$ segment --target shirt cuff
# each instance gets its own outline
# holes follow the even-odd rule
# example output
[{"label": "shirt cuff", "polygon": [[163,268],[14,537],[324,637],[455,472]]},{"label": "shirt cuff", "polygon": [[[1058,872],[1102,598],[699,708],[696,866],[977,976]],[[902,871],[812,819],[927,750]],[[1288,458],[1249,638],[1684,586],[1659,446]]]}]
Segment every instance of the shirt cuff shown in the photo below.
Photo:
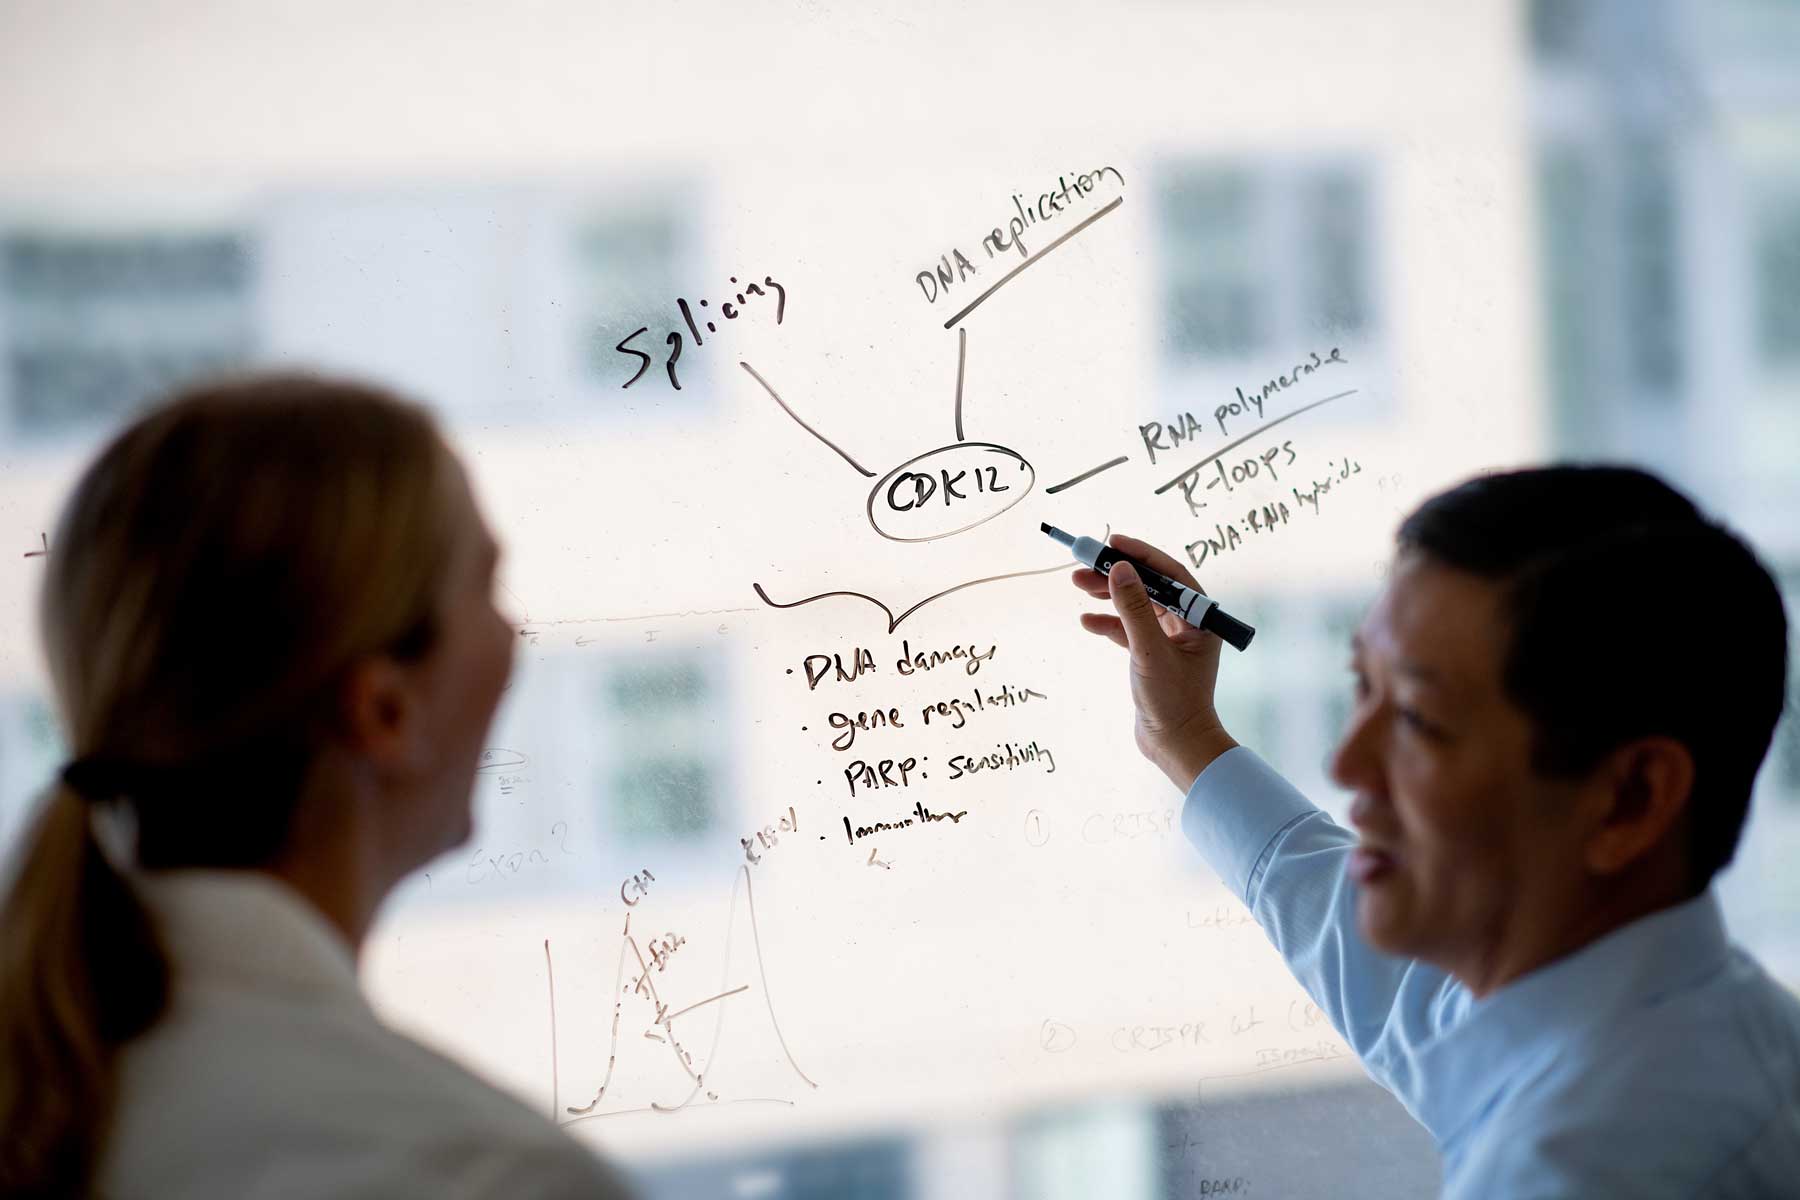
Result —
[{"label": "shirt cuff", "polygon": [[1255,870],[1277,834],[1300,817],[1318,809],[1251,749],[1239,744],[1216,758],[1201,772],[1186,795],[1182,812],[1182,829],[1193,846],[1239,899],[1251,904],[1249,890]]}]

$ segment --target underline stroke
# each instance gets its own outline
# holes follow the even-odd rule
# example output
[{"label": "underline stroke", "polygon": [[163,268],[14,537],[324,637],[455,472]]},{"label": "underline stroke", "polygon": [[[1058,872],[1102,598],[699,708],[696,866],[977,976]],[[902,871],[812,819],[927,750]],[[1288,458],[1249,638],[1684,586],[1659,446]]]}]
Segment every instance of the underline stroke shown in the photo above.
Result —
[{"label": "underline stroke", "polygon": [[1155,489],[1154,494],[1162,494],[1178,484],[1187,477],[1196,473],[1222,455],[1242,444],[1259,436],[1272,427],[1312,409],[1335,400],[1356,394],[1358,389],[1348,389],[1304,406],[1265,424],[1214,452]]},{"label": "underline stroke", "polygon": [[1021,272],[1041,260],[1068,240],[1102,217],[1119,207],[1123,201],[1123,197],[1118,197],[1054,240],[1029,259],[1015,267],[946,321],[943,328],[950,329]]},{"label": "underline stroke", "polygon": [[1055,494],[1083,482],[1092,477],[1130,460],[1128,456],[1120,456],[1079,474],[1074,477],[1063,482],[1046,488],[1045,494]]}]

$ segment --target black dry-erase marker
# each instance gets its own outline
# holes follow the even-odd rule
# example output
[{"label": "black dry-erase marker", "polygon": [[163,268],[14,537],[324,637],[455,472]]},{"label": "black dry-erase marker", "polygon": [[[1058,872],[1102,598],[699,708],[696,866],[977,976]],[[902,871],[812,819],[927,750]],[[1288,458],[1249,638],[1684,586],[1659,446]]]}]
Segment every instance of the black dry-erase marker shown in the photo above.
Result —
[{"label": "black dry-erase marker", "polygon": [[1078,560],[1104,575],[1108,575],[1113,565],[1120,561],[1130,562],[1138,574],[1150,599],[1190,624],[1213,633],[1240,651],[1246,649],[1254,634],[1254,628],[1226,614],[1213,599],[1150,568],[1140,561],[1089,537],[1076,537],[1047,524],[1041,524],[1043,532],[1070,548]]}]

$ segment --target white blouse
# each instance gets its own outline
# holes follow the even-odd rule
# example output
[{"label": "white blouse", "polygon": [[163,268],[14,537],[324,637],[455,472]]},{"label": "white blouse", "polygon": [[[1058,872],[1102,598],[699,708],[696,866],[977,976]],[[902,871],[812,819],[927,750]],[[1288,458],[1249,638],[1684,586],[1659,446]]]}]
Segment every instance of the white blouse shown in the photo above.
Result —
[{"label": "white blouse", "polygon": [[160,1021],[120,1053],[118,1103],[96,1177],[98,1194],[111,1200],[160,1197],[228,1197],[234,1200],[296,1200],[301,1197],[550,1200],[627,1195],[618,1177],[593,1155],[519,1101],[381,1023],[361,994],[350,947],[311,905],[273,876],[252,871],[180,870],[135,875],[133,881],[155,916],[172,962],[171,1006]]}]

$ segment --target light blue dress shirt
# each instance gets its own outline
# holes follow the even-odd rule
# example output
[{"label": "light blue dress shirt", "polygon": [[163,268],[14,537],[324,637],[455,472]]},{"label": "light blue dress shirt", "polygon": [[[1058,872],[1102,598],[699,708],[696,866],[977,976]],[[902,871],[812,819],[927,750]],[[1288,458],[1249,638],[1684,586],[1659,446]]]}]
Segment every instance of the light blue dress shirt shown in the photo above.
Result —
[{"label": "light blue dress shirt", "polygon": [[1183,809],[1183,831],[1225,883],[1245,902],[1299,981],[1371,1072],[1435,1138],[1443,1157],[1444,1195],[1456,1199],[1566,1197],[1800,1197],[1800,1002],[1728,940],[1713,891],[1622,927],[1478,999],[1442,969],[1375,951],[1360,938],[1346,860],[1357,838],[1311,803],[1250,749],[1240,746],[1215,759],[1192,785]]}]

